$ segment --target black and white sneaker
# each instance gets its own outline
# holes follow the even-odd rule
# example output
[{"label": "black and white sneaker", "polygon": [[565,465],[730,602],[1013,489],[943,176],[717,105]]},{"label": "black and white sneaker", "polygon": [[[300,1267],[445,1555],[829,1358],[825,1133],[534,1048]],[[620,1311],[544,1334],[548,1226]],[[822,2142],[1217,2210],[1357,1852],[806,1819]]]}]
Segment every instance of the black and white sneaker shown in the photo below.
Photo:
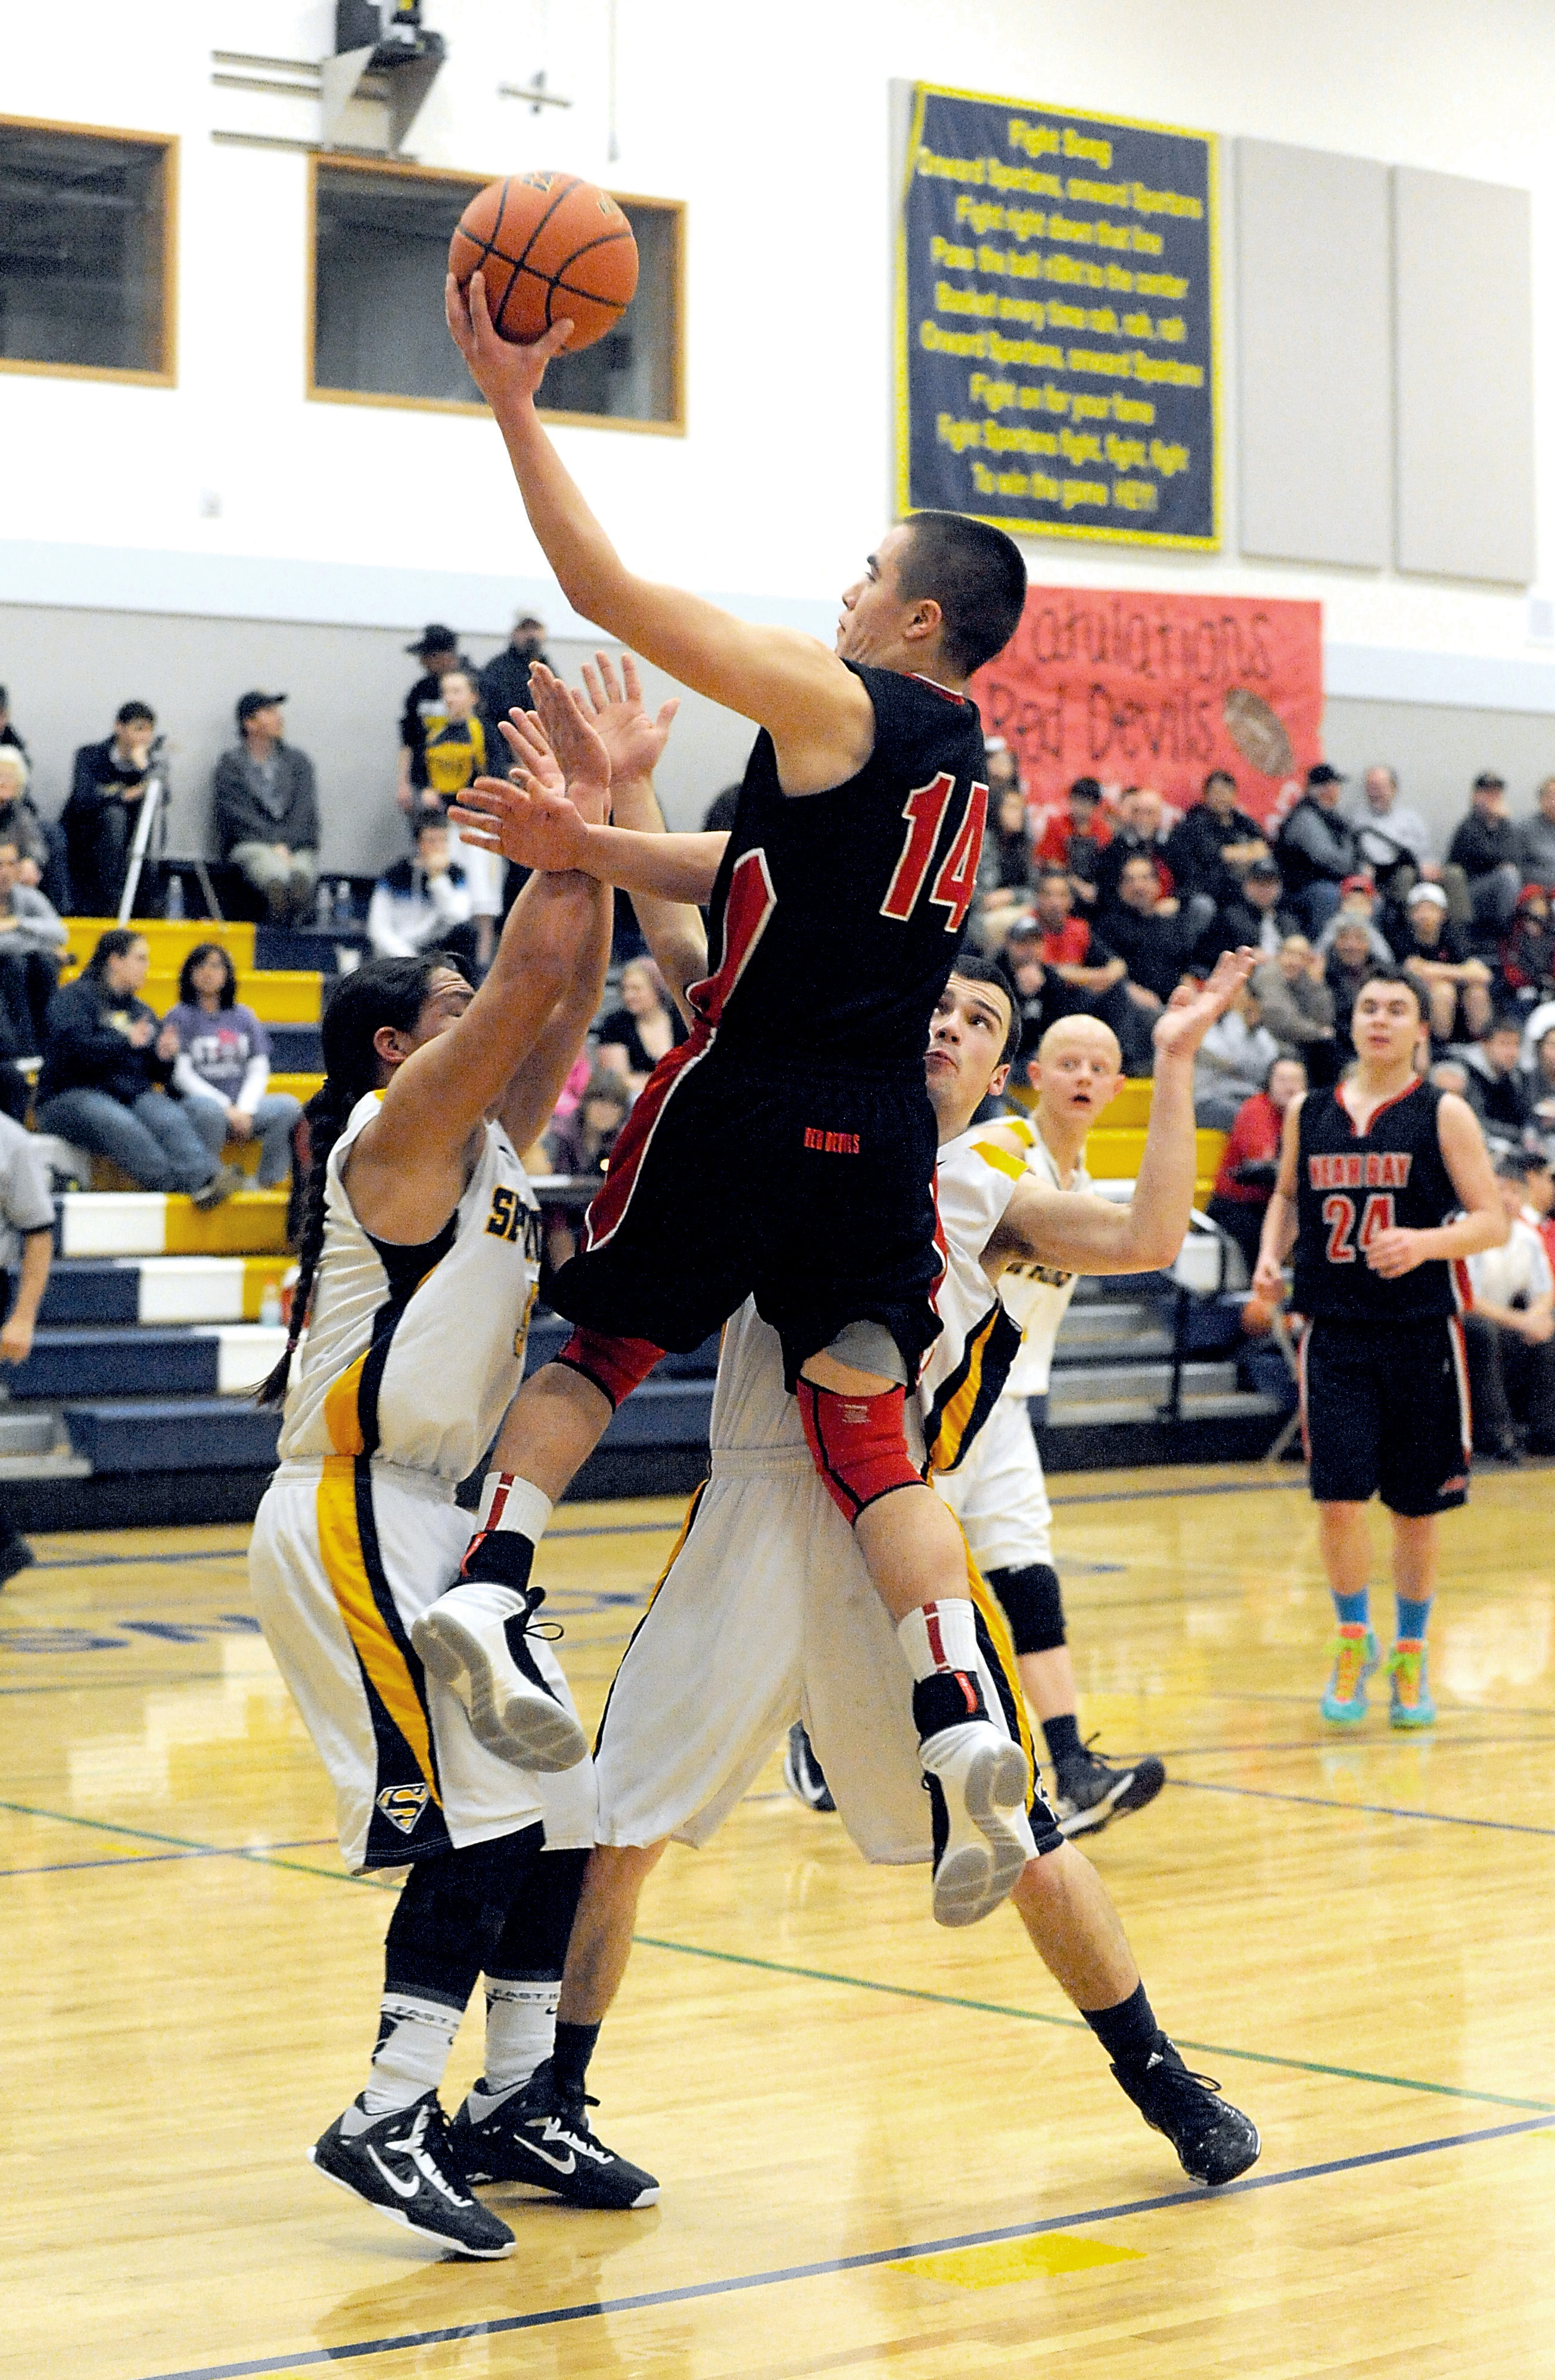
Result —
[{"label": "black and white sneaker", "polygon": [[1188,2070],[1175,2047],[1162,2036],[1162,2046],[1152,2053],[1144,2070],[1130,2078],[1115,2063],[1111,2070],[1149,2125],[1170,2140],[1186,2174],[1209,2187],[1224,2185],[1250,2168],[1260,2154],[1260,2136],[1253,2121],[1221,2095],[1218,2082]]},{"label": "black and white sneaker", "polygon": [[466,2257],[498,2260],[514,2252],[515,2234],[471,2196],[452,2142],[447,2119],[434,2091],[428,2093],[409,2107],[370,2121],[364,2129],[347,2134],[343,2114],[308,2152],[310,2162],[328,2179],[419,2236]]},{"label": "black and white sneaker", "polygon": [[834,1812],[836,1804],[803,1724],[796,1721],[790,1728],[783,1767],[784,1781],[790,1794],[800,1803],[818,1813]]},{"label": "black and white sneaker", "polygon": [[488,1751],[516,1767],[541,1775],[575,1767],[587,1755],[588,1741],[577,1719],[556,1697],[538,1668],[527,1640],[540,1593],[506,1587],[486,1580],[459,1580],[411,1624],[411,1642],[429,1672],[456,1692],[468,1712],[472,1730]]},{"label": "black and white sneaker", "polygon": [[458,2111],[449,2132],[456,2152],[472,2181],[528,2181],[587,2208],[622,2210],[648,2206],[659,2200],[658,2180],[608,2149],[591,2131],[586,2107],[598,2102],[560,2089],[550,2060],[545,2060],[525,2085],[503,2097],[481,2121],[472,2120],[468,2099]]},{"label": "black and white sneaker", "polygon": [[1155,1755],[1144,1755],[1126,1767],[1113,1767],[1087,1748],[1075,1759],[1057,1767],[1055,1813],[1060,1832],[1067,1838],[1102,1829],[1114,1818],[1140,1810],[1158,1797],[1167,1779],[1163,1764]]},{"label": "black and white sneaker", "polygon": [[1030,1856],[1028,1843],[1016,1828],[1028,1805],[1032,1775],[1023,1748],[989,1718],[977,1678],[959,1672],[942,1672],[914,1686],[914,1715],[920,1737],[919,1753],[934,1805],[933,1914],[939,1925],[957,1928],[982,1921],[1006,1899]]},{"label": "black and white sneaker", "polygon": [[18,1532],[0,1542],[0,1586],[25,1569],[35,1564],[36,1557],[30,1544]]}]

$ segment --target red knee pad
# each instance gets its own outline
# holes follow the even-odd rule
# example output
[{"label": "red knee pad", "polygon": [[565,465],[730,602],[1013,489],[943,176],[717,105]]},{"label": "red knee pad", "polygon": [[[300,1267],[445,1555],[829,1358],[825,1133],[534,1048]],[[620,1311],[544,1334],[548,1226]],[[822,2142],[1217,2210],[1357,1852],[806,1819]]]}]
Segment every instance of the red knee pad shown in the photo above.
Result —
[{"label": "red knee pad", "polygon": [[650,1372],[667,1351],[649,1341],[603,1334],[585,1326],[577,1328],[555,1359],[590,1379],[616,1409]]},{"label": "red knee pad", "polygon": [[905,1390],[899,1385],[869,1397],[848,1396],[800,1378],[796,1391],[808,1447],[821,1480],[851,1525],[868,1506],[898,1488],[922,1485],[922,1475],[907,1452],[904,1425]]}]

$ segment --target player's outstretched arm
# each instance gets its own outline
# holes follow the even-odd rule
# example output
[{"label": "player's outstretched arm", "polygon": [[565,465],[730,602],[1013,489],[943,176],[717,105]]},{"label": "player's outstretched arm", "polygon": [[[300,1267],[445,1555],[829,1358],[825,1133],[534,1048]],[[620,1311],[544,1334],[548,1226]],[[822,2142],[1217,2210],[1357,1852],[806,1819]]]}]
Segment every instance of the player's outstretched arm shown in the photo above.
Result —
[{"label": "player's outstretched arm", "polygon": [[1246,949],[1222,954],[1211,977],[1195,990],[1181,987],[1153,1029],[1156,1059],[1150,1121],[1134,1196],[1126,1207],[1090,1194],[1058,1193],[1028,1177],[1017,1185],[988,1253],[1007,1262],[1023,1257],[1092,1274],[1161,1269],[1174,1261],[1188,1228],[1197,1180],[1197,1138],[1193,1099],[1193,1061],[1206,1030],[1225,1011],[1251,971],[1257,954]]},{"label": "player's outstretched arm", "polygon": [[1397,1228],[1373,1235],[1365,1251],[1367,1267],[1389,1279],[1401,1278],[1425,1261],[1454,1261],[1505,1243],[1510,1228],[1478,1119],[1462,1097],[1445,1093],[1438,1106],[1438,1133],[1442,1160],[1464,1211],[1453,1220],[1427,1229]]},{"label": "player's outstretched arm", "polygon": [[1288,1104],[1282,1124],[1280,1163],[1276,1184],[1268,1206],[1261,1229],[1258,1257],[1252,1277],[1252,1288],[1258,1295],[1277,1303],[1282,1293],[1283,1268],[1297,1237],[1296,1191],[1299,1146],[1299,1119],[1306,1094],[1300,1094]]},{"label": "player's outstretched arm", "polygon": [[856,773],[874,747],[873,706],[861,682],[820,641],[791,630],[751,625],[697,596],[644,579],[626,567],[569,475],[538,418],[536,401],[546,365],[563,345],[573,325],[560,321],[543,339],[526,347],[501,339],[491,323],[482,276],[477,273],[465,294],[450,274],[445,287],[449,329],[501,428],[529,522],[569,602],[578,613],[659,665],[682,683],[768,728],[774,739],[784,789],[796,795],[827,790]]}]

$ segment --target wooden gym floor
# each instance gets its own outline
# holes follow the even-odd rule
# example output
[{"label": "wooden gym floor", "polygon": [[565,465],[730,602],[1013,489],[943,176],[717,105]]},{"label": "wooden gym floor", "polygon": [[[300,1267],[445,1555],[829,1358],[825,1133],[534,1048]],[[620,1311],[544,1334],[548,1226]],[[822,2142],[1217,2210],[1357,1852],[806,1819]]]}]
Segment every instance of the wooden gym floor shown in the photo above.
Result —
[{"label": "wooden gym floor", "polygon": [[[1160,1748],[1172,1779],[1160,1802],[1095,1844],[1163,2022],[1262,2126],[1262,2163],[1219,2199],[1196,2191],[1132,2111],[1008,1912],[963,1936],[932,1927],[923,1870],[866,1870],[832,1820],[794,1806],[773,1765],[712,1849],[672,1852],[644,1899],[641,1945],[594,2067],[601,2135],[662,2177],[657,2209],[607,2216],[493,2191],[521,2238],[510,2263],[445,2264],[312,2174],[302,2151],[359,2086],[373,2031],[388,1888],[343,1876],[321,1769],[248,1614],[240,1530],[55,1536],[0,1601],[0,1909],[5,1910],[6,2200],[0,2372],[59,2380],[308,2374],[343,2361],[367,2380],[777,2380],[865,2374],[922,2380],[1062,2371],[1115,2380],[1555,2374],[1555,2042],[1549,1976],[1555,1857],[1555,1472],[1488,1475],[1448,1535],[1436,1640],[1440,1725],[1428,1741],[1391,1736],[1380,1709],[1354,1738],[1325,1730],[1316,1710],[1330,1623],[1299,1474],[1228,1471],[1075,1476],[1057,1483],[1058,1536],[1087,1728],[1111,1750]],[[542,1558],[574,1685],[591,1717],[679,1516],[669,1503],[565,1507]],[[451,2107],[479,2065],[472,2016],[443,2095]]]}]

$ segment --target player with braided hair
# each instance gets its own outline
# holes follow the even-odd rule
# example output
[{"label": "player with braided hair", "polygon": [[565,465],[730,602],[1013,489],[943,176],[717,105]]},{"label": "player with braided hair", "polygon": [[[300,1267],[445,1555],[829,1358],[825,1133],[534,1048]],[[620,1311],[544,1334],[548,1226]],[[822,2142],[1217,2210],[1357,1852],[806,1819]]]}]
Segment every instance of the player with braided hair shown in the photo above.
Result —
[{"label": "player with braided hair", "polygon": [[[532,1625],[538,1592],[507,1624],[518,1692],[531,1704],[532,1773],[522,1774],[486,1748],[460,1698],[423,1667],[410,1638],[418,1615],[456,1574],[473,1525],[454,1500],[456,1484],[477,1467],[518,1386],[540,1268],[540,1214],[517,1153],[531,1145],[550,1114],[601,994],[610,940],[610,900],[591,879],[562,874],[531,881],[513,907],[486,982],[476,991],[446,953],[371,961],[335,985],[322,1023],[326,1082],[309,1108],[313,1140],[289,1346],[260,1396],[284,1407],[279,1466],[258,1513],[249,1559],[254,1599],[270,1645],[335,1785],[342,1851],[352,1870],[410,1867],[388,1927],[380,2027],[365,2088],[309,2153],[325,2176],[439,2247],[479,2258],[510,2254],[514,2234],[472,2197],[437,2092],[463,2010],[482,1972],[487,1997],[486,2072],[470,2095],[471,2115],[499,2107],[549,2051],[563,1955],[596,1813],[592,1767],[561,1668]],[[587,2136],[537,2153],[532,2178],[580,2204],[630,2207],[656,2197],[656,2184]],[[603,816],[609,773],[572,789],[585,815]],[[530,768],[546,764],[531,730],[525,755]]]}]

